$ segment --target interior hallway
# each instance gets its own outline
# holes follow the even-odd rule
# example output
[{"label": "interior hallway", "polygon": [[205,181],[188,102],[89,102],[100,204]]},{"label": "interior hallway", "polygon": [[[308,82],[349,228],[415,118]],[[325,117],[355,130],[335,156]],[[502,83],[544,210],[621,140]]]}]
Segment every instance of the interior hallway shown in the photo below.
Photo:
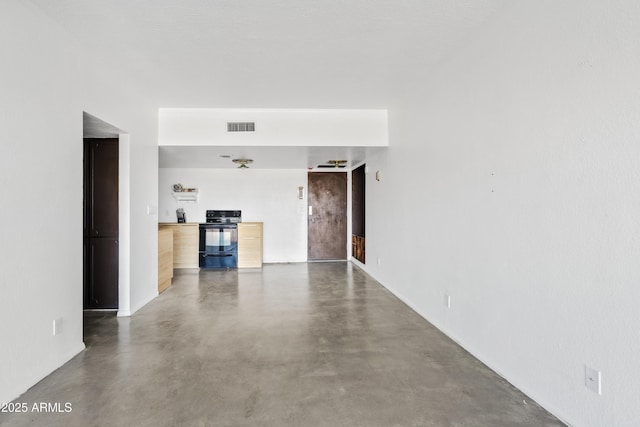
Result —
[{"label": "interior hallway", "polygon": [[0,414],[1,426],[247,426],[548,426],[563,424],[479,362],[349,262],[297,264],[269,264],[261,271],[178,271],[173,286],[130,318],[97,316],[85,318],[86,350],[22,395],[16,402],[56,402],[72,404],[72,412]]}]

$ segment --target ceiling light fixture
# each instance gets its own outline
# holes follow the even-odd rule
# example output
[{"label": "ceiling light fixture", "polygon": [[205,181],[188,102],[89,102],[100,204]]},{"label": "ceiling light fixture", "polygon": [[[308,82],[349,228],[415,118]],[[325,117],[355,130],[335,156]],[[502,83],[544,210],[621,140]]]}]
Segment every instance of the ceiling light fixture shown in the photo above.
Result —
[{"label": "ceiling light fixture", "polygon": [[347,160],[329,160],[326,162],[337,168],[340,167],[344,167],[347,162]]},{"label": "ceiling light fixture", "polygon": [[239,164],[241,165],[237,167],[243,169],[250,168],[246,165],[251,163],[254,161],[251,159],[234,159],[231,161],[237,164]]}]

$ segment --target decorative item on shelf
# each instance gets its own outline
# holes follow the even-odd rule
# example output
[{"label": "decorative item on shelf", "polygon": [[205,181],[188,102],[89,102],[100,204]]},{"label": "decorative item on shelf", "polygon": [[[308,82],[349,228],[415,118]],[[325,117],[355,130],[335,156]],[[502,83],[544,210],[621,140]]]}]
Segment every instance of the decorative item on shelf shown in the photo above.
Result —
[{"label": "decorative item on shelf", "polygon": [[173,191],[172,194],[175,200],[181,202],[191,201],[196,202],[198,199],[198,195],[199,193],[197,188],[181,188],[180,191]]},{"label": "decorative item on shelf", "polygon": [[172,186],[173,192],[182,192],[184,190],[182,184],[178,183]]},{"label": "decorative item on shelf", "polygon": [[233,159],[232,162],[241,165],[237,168],[245,169],[250,168],[246,165],[249,164],[250,164],[254,161],[251,159]]}]

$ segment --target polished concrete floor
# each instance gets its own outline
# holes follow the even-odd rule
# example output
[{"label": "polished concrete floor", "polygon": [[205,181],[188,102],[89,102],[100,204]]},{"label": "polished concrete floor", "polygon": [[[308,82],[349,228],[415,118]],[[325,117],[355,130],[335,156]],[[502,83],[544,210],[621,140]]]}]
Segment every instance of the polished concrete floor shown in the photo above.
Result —
[{"label": "polished concrete floor", "polygon": [[262,271],[190,271],[177,273],[173,286],[130,318],[95,316],[85,318],[86,350],[28,391],[16,402],[54,402],[71,404],[71,412],[53,413],[0,414],[1,426],[458,426],[554,426],[563,424],[451,341],[351,263],[314,263],[266,265]]}]

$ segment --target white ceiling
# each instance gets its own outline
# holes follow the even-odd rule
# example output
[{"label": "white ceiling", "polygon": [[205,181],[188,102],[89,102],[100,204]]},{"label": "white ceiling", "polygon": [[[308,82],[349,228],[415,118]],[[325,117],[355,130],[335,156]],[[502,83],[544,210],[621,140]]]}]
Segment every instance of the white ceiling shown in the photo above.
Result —
[{"label": "white ceiling", "polygon": [[347,167],[357,166],[370,157],[386,149],[385,147],[293,147],[237,146],[233,147],[217,146],[159,146],[159,167],[164,168],[237,168],[238,164],[233,164],[232,159],[247,158],[254,160],[248,167],[263,169],[316,169],[319,164],[327,164],[327,160],[347,160]]},{"label": "white ceiling", "polygon": [[508,4],[505,0],[157,0],[30,0],[104,61],[128,65],[128,84],[136,84],[136,90],[144,91],[158,107],[275,108],[378,108],[391,110],[398,107],[403,94],[412,93],[450,51],[460,49],[495,10]]}]

